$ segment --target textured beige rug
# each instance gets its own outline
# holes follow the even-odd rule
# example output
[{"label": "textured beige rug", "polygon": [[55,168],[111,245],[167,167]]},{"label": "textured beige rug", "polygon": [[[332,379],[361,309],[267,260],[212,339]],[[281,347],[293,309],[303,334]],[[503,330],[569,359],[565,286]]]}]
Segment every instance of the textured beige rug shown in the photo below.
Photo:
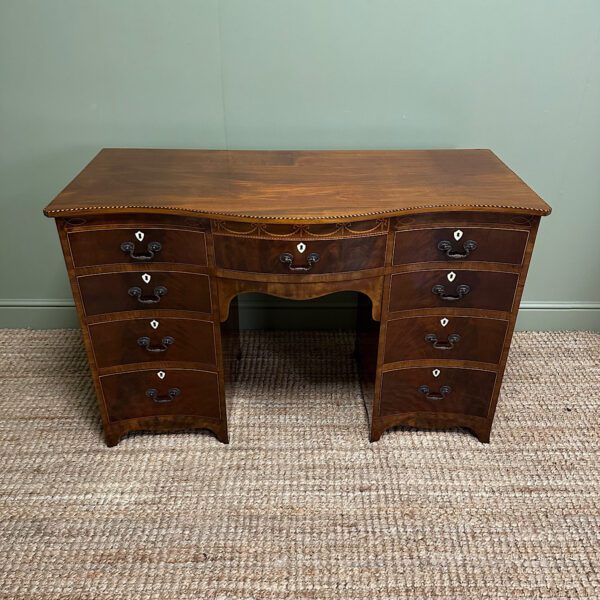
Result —
[{"label": "textured beige rug", "polygon": [[351,359],[352,337],[345,333],[247,333],[243,339],[245,355],[240,381],[229,405],[231,444],[226,447],[204,432],[175,435],[130,434],[117,448],[105,448],[78,331],[0,331],[0,598],[26,598],[377,599],[599,598],[600,472],[599,463],[600,335],[587,333],[533,333],[516,335],[490,446],[461,431],[435,433],[396,429],[371,446],[355,368]]}]

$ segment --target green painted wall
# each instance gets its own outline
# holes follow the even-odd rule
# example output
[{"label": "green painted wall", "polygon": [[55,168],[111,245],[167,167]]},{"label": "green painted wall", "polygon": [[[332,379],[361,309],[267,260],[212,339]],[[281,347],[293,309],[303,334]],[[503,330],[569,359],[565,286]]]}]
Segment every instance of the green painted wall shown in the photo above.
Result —
[{"label": "green painted wall", "polygon": [[[486,147],[491,148],[554,207],[554,214],[543,222],[526,290],[521,328],[600,328],[600,67],[600,1],[591,0],[0,0],[0,326],[54,327],[73,323],[69,289],[53,224],[42,216],[41,209],[103,146],[233,148],[377,148]],[[276,307],[288,320],[310,323],[312,309],[290,311],[289,304]],[[333,298],[315,307],[325,314],[345,299]],[[244,320],[249,327],[256,323],[250,310]],[[260,298],[253,297],[249,308],[260,306]]]}]

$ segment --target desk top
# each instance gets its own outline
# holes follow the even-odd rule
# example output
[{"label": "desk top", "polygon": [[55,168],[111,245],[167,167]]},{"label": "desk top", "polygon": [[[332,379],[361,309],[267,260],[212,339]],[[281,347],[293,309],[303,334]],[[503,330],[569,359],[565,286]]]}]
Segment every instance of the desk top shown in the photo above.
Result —
[{"label": "desk top", "polygon": [[380,218],[420,212],[480,210],[543,215],[550,214],[550,207],[530,188],[489,150],[299,151],[262,151],[103,149],[45,209],[45,215],[52,217],[113,213],[176,213],[234,220],[269,220],[285,223],[304,221],[316,222]]}]

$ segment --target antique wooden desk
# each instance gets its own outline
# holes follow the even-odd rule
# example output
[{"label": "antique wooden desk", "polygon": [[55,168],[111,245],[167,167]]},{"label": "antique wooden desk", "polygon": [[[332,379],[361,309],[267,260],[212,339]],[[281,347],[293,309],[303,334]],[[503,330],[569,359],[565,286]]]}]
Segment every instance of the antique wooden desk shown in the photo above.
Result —
[{"label": "antique wooden desk", "polygon": [[209,429],[227,443],[226,386],[239,349],[236,336],[237,294],[261,292],[287,298],[308,299],[343,290],[358,291],[356,350],[372,442],[386,429],[399,424],[426,428],[467,427],[483,442],[488,442],[512,335],[540,218],[551,208],[489,150],[364,151],[227,151],[103,149],[45,210],[45,215],[55,218],[82,330],[108,446],[116,445],[123,434],[133,430]]}]

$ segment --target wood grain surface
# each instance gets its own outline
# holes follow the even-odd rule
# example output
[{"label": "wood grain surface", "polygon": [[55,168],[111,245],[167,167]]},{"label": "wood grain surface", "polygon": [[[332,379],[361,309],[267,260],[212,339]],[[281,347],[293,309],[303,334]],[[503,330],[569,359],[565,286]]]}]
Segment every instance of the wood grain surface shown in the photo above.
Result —
[{"label": "wood grain surface", "polygon": [[267,219],[280,222],[344,220],[360,220],[367,216],[395,216],[406,212],[472,210],[505,211],[509,208],[514,213],[548,214],[551,208],[489,150],[298,151],[228,151],[206,150],[103,149],[90,163],[44,210],[49,217],[94,213],[132,212],[140,209],[169,213],[200,213],[205,216],[247,219]]}]

